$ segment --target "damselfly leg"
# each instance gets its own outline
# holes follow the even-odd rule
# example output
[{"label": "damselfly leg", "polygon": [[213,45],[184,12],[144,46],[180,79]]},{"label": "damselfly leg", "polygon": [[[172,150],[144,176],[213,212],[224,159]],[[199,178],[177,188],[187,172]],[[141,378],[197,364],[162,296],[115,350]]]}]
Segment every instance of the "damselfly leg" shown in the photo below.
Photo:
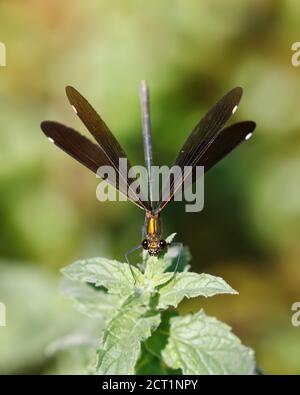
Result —
[{"label": "damselfly leg", "polygon": [[125,253],[125,257],[126,261],[129,266],[130,270],[134,280],[134,286],[136,283],[136,278],[134,274],[134,272],[132,268],[132,264],[130,262],[129,257],[128,259],[129,255],[130,255],[134,252],[142,248],[142,247],[140,244],[132,248]]}]

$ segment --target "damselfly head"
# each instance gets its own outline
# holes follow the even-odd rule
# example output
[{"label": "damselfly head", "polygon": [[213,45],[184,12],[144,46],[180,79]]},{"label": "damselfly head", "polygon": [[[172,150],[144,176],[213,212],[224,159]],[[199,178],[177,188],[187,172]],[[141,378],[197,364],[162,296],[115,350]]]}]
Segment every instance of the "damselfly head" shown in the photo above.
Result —
[{"label": "damselfly head", "polygon": [[152,236],[144,239],[141,244],[142,244],[143,249],[147,250],[150,256],[155,256],[161,251],[165,249],[167,244],[165,240],[164,239],[160,239]]}]

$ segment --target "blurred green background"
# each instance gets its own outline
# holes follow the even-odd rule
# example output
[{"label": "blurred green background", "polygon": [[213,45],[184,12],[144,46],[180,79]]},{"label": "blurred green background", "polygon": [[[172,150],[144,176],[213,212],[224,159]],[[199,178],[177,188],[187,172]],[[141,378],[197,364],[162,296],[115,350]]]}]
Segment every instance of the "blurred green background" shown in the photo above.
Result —
[{"label": "blurred green background", "polygon": [[300,300],[300,182],[300,69],[291,65],[291,44],[300,40],[300,2],[295,0],[183,0],[147,1],[143,0],[112,1],[0,0],[0,39],[7,47],[7,67],[0,67],[0,301],[7,307],[7,327],[0,327],[0,373],[82,373],[82,357],[74,353],[49,354],[45,350],[55,339],[90,325],[59,292],[59,269],[77,259],[99,255],[124,260],[124,252],[139,242],[144,213],[129,203],[99,203],[94,195],[99,182],[94,175],[48,142],[39,130],[40,121],[47,119],[57,120],[84,132],[84,127],[76,118],[65,97],[64,86],[74,85],[98,110],[126,150],[134,165],[143,163],[138,88],[141,79],[147,79],[151,89],[152,119],[155,160],[157,164],[170,164],[190,131],[207,109],[227,91],[238,84],[244,88],[244,96],[234,120],[253,120],[258,123],[255,136],[209,173],[205,181],[205,209],[199,213],[185,213],[183,203],[172,203],[164,213],[164,233],[178,232],[177,238],[191,248],[193,271],[204,271],[221,276],[240,292],[240,296],[218,296],[209,300],[199,299],[181,305],[181,311],[195,311],[201,307],[231,325],[245,344],[254,348],[259,366],[267,373],[300,374],[300,329],[291,325],[291,304]]}]

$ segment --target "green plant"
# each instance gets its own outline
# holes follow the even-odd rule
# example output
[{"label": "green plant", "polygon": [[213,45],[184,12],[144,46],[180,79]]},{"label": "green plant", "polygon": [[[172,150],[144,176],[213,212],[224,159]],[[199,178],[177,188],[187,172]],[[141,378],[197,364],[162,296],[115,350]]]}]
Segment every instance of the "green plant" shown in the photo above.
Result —
[{"label": "green plant", "polygon": [[[166,255],[159,257],[150,257],[144,251],[140,267],[133,267],[135,281],[128,265],[117,261],[103,258],[93,258],[76,262],[62,269],[62,273],[67,277],[64,287],[64,292],[73,299],[81,312],[103,321],[96,357],[96,363],[90,364],[90,370],[96,374],[254,374],[255,366],[253,351],[241,344],[240,340],[232,333],[230,327],[214,318],[207,316],[202,309],[195,314],[178,315],[176,308],[183,299],[201,296],[208,297],[218,294],[237,294],[222,278],[206,274],[189,273],[190,254],[186,248],[180,256],[179,271],[174,275],[173,271],[178,257],[178,250],[171,247]],[[171,242],[173,235],[166,241]]]}]

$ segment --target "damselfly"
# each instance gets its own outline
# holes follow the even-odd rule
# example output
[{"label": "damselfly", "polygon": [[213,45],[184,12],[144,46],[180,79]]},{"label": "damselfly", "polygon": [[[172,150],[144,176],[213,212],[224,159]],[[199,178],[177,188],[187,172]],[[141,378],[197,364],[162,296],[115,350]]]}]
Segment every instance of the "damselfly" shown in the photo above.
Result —
[{"label": "damselfly", "polygon": [[[56,122],[48,121],[42,122],[41,127],[48,139],[96,174],[101,166],[111,166],[116,170],[117,180],[112,180],[108,174],[104,181],[114,186],[132,202],[145,211],[145,218],[144,235],[141,244],[128,252],[126,258],[128,262],[128,254],[139,248],[147,250],[150,255],[154,256],[167,247],[167,243],[162,236],[161,219],[161,212],[174,198],[178,189],[182,187],[185,177],[173,178],[166,193],[163,187],[158,200],[154,201],[152,197],[152,166],[153,162],[151,136],[149,101],[149,95],[146,82],[142,81],[141,88],[142,122],[145,160],[148,177],[148,194],[144,197],[142,193],[137,194],[136,190],[132,186],[132,180],[120,165],[120,158],[126,159],[130,169],[131,165],[125,152],[102,119],[84,97],[76,90],[68,85],[66,89],[66,94],[73,109],[95,139],[95,143],[73,129]],[[243,90],[239,86],[230,91],[217,102],[206,114],[195,127],[180,151],[174,163],[183,171],[185,167],[189,167],[191,184],[197,179],[195,169],[199,166],[203,166],[206,172],[244,141],[250,138],[256,126],[254,122],[250,121],[240,122],[224,128],[225,124],[236,110],[242,96]]]}]

